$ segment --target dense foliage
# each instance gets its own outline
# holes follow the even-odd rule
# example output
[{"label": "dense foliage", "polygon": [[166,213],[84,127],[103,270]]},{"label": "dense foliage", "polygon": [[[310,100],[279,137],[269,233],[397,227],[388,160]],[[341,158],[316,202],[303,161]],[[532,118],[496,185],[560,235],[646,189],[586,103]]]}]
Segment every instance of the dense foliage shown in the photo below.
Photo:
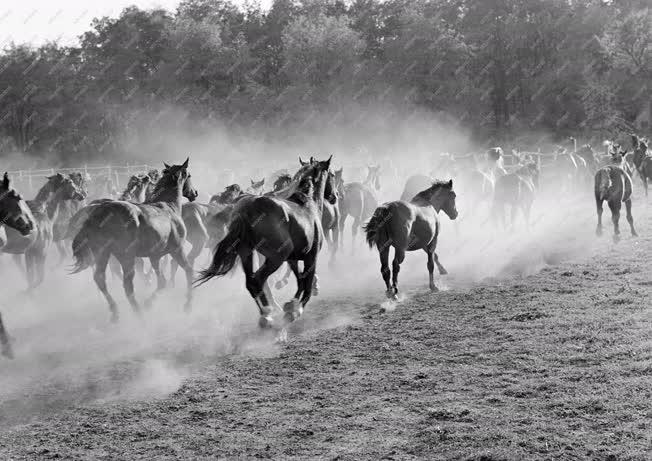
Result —
[{"label": "dense foliage", "polygon": [[526,133],[545,131],[561,138],[568,135],[605,136],[624,130],[649,131],[652,102],[652,13],[646,0],[275,0],[268,11],[250,3],[240,9],[226,0],[183,0],[175,12],[126,8],[118,18],[97,18],[75,47],[11,45],[0,54],[0,152],[54,153],[86,158],[129,150],[126,133],[141,131],[144,112],[156,123],[173,107],[180,123],[196,130],[208,121],[218,121],[235,130],[244,127],[271,127],[270,133],[286,133],[306,127],[314,113],[337,113],[335,122],[350,126],[361,121],[344,108],[381,104],[402,114],[408,108],[459,121],[478,139],[513,140]]}]

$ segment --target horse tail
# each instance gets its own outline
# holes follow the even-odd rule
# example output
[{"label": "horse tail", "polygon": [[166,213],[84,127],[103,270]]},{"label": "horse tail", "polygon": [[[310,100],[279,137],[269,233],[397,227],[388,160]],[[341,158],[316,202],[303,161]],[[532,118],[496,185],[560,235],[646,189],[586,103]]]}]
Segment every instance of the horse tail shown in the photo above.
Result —
[{"label": "horse tail", "polygon": [[73,268],[70,274],[74,274],[82,272],[93,264],[93,253],[89,241],[92,234],[92,230],[89,230],[89,220],[86,220],[73,240],[72,246],[74,262]]},{"label": "horse tail", "polygon": [[208,268],[200,272],[200,275],[195,283],[200,285],[215,277],[223,276],[229,273],[234,267],[238,258],[238,251],[246,232],[246,223],[243,218],[239,216],[235,216],[229,225],[228,231],[226,235],[216,246],[211,264]]},{"label": "horse tail", "polygon": [[388,232],[386,227],[391,217],[391,212],[387,206],[380,206],[375,211],[370,219],[363,227],[366,236],[366,240],[370,248],[380,243],[382,237],[388,237]]}]

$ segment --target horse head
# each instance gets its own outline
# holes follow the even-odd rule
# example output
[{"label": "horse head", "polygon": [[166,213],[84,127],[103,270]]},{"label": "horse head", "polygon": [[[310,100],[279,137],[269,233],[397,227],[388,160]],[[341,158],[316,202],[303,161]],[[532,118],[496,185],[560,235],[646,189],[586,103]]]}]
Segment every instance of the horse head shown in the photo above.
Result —
[{"label": "horse head", "polygon": [[82,189],[69,177],[65,177],[60,174],[58,174],[52,177],[53,187],[53,192],[58,195],[59,200],[73,200],[80,201],[85,199],[86,195]]},{"label": "horse head", "polygon": [[292,181],[301,192],[308,193],[308,189],[316,190],[323,186],[324,190],[323,194],[323,198],[327,200],[331,203],[335,203],[336,199],[334,181],[329,178],[330,167],[332,156],[327,160],[321,161],[311,158],[311,162],[302,166],[293,177]]},{"label": "horse head", "polygon": [[193,187],[190,174],[188,171],[189,157],[182,165],[169,165],[164,162],[164,169],[162,173],[161,178],[158,182],[153,193],[154,196],[157,191],[161,192],[164,188],[168,188],[173,184],[177,187],[182,188],[182,195],[192,202],[197,198],[198,194],[197,190]]},{"label": "horse head", "polygon": [[281,174],[275,181],[273,187],[274,192],[277,192],[288,187],[292,180],[292,177],[288,174]]},{"label": "horse head", "polygon": [[447,182],[435,181],[430,189],[430,193],[431,193],[429,201],[432,206],[438,211],[442,209],[451,220],[457,219],[458,213],[456,206],[456,194],[453,188],[453,182],[452,179]]},{"label": "horse head", "polygon": [[5,171],[4,177],[0,183],[0,224],[5,224],[10,227],[15,229],[23,235],[27,235],[31,233],[35,226],[34,218],[28,206],[22,198],[11,186],[8,175]]}]

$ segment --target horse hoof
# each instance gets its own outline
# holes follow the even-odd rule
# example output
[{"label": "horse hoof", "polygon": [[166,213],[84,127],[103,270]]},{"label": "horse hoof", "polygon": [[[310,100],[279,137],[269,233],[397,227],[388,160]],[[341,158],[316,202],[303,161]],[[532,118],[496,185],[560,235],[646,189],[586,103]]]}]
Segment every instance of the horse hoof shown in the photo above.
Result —
[{"label": "horse hoof", "polygon": [[393,299],[395,295],[395,293],[390,289],[391,290],[386,290],[385,294],[388,299]]},{"label": "horse hoof", "polygon": [[633,231],[632,234],[633,237],[638,237],[638,233],[635,231]]},{"label": "horse hoof", "polygon": [[282,328],[279,332],[275,339],[277,343],[286,343],[288,338],[287,331],[285,328]]},{"label": "horse hoof", "polygon": [[439,292],[439,290],[435,285],[431,285],[430,287],[430,291],[433,292]]},{"label": "horse hoof", "polygon": [[115,314],[112,314],[110,319],[111,323],[116,324],[119,322],[119,316],[116,312]]},{"label": "horse hoof", "polygon": [[188,314],[189,313],[192,311],[192,305],[190,303],[186,303],[185,305],[184,303],[184,312]]},{"label": "horse hoof", "polygon": [[264,329],[269,329],[273,327],[273,320],[271,316],[261,316],[259,319],[258,324],[259,328]]},{"label": "horse hoof", "polygon": [[613,236],[613,239],[614,243],[618,243],[621,239],[621,237],[617,234]]},{"label": "horse hoof", "polygon": [[442,275],[448,275],[448,273],[446,269],[442,268],[439,270],[439,274]]}]

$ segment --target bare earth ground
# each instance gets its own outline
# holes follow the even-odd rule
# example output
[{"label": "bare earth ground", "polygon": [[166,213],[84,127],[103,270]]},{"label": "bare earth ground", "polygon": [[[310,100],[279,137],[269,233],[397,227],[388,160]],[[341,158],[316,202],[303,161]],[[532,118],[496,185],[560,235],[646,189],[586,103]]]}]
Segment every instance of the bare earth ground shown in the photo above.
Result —
[{"label": "bare earth ground", "polygon": [[[57,372],[56,365],[41,386],[29,382],[29,390],[12,392],[0,402],[0,459],[200,459],[229,458],[332,459],[648,459],[652,457],[652,288],[652,220],[649,212],[637,217],[641,238],[630,238],[623,218],[623,242],[613,245],[608,210],[606,236],[598,242],[593,235],[592,208],[585,206],[585,228],[572,238],[564,234],[566,245],[553,240],[534,255],[530,246],[511,256],[508,269],[474,284],[455,274],[442,283],[449,289],[435,294],[427,293],[424,256],[417,256],[405,269],[406,299],[397,305],[384,303],[376,259],[370,253],[364,273],[372,282],[356,290],[357,275],[341,264],[339,281],[354,287],[329,296],[329,282],[325,280],[321,295],[310,304],[303,319],[291,327],[289,343],[279,346],[257,336],[254,315],[236,321],[223,333],[231,339],[217,341],[206,347],[176,345],[169,330],[169,348],[158,345],[152,355],[143,344],[137,356],[111,357],[107,367],[80,366],[75,380]],[[140,374],[144,381],[135,394],[128,392],[123,375]],[[20,364],[0,362],[2,373],[18,372]],[[243,309],[254,310],[249,299],[239,291]],[[43,353],[44,363],[65,359]],[[454,254],[448,253],[444,261],[455,269]],[[170,389],[160,389],[156,383],[171,380]],[[169,363],[176,374],[170,380]]]}]

